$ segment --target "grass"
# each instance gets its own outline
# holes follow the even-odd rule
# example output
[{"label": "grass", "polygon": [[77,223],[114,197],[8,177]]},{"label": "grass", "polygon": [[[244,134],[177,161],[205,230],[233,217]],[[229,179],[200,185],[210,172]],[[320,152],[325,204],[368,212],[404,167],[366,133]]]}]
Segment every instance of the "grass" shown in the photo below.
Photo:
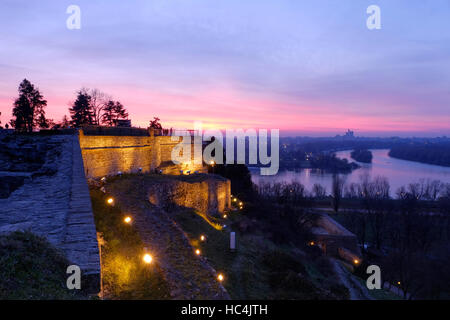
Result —
[{"label": "grass", "polygon": [[[172,216],[175,220],[187,234],[193,247],[201,249],[203,255],[214,268],[225,275],[224,286],[233,299],[296,299],[300,300],[317,299],[344,299],[348,297],[347,290],[327,277],[313,261],[305,255],[299,256],[291,246],[278,246],[262,237],[249,234],[243,234],[236,231],[237,249],[234,253],[229,250],[229,230],[217,230],[212,227],[192,210],[182,209],[172,213]],[[239,221],[241,213],[228,213],[229,218],[223,222],[228,224]],[[205,242],[200,241],[200,235],[207,237]]]},{"label": "grass", "polygon": [[55,248],[44,238],[39,237],[29,232],[15,232],[8,235],[0,236],[0,299],[12,299],[17,300],[28,299],[34,299],[43,300],[50,299],[54,300],[77,299],[86,299],[89,297],[77,290],[69,290],[66,285],[68,275],[66,273],[67,267],[72,264]]},{"label": "grass", "polygon": [[[292,244],[277,244],[268,239],[259,228],[262,224],[271,224],[261,219],[255,224],[252,219],[246,217],[247,210],[251,207],[251,203],[247,203],[244,210],[227,212],[228,219],[215,218],[209,220],[228,225],[225,229],[214,228],[206,219],[191,209],[178,207],[170,210],[169,215],[183,230],[187,235],[192,246],[201,250],[201,254],[218,273],[223,273],[225,277],[224,286],[233,299],[296,299],[300,300],[315,299],[349,299],[349,290],[337,282],[334,270],[328,259],[321,254],[316,247],[297,248]],[[148,174],[144,175],[123,175],[122,179],[126,177],[133,181],[131,186],[138,186],[148,181],[154,183],[180,179],[188,179],[199,178],[194,176],[177,177]],[[237,249],[234,253],[229,250],[229,235],[230,229],[236,232]],[[250,232],[240,232],[238,226],[240,222],[250,223],[257,228]],[[200,235],[207,237],[205,242],[200,241]],[[187,264],[178,268],[190,268]],[[172,247],[175,252],[181,248]],[[110,183],[119,178],[111,178]],[[146,201],[144,195],[141,201]]]},{"label": "grass", "polygon": [[103,286],[106,298],[111,299],[169,299],[170,295],[168,287],[163,277],[161,270],[157,264],[153,263],[149,265],[143,262],[144,249],[144,245],[137,232],[132,226],[123,222],[124,215],[118,206],[111,206],[106,203],[108,197],[100,191],[96,189],[91,189],[91,198],[97,231],[100,232],[105,243],[102,247],[102,270]]},{"label": "grass", "polygon": [[[377,300],[402,300],[402,296],[397,295],[390,291],[386,289],[382,288],[383,289],[378,289],[368,290],[369,294],[373,298]],[[356,277],[357,280],[364,286],[366,286],[366,281],[360,277]]]}]

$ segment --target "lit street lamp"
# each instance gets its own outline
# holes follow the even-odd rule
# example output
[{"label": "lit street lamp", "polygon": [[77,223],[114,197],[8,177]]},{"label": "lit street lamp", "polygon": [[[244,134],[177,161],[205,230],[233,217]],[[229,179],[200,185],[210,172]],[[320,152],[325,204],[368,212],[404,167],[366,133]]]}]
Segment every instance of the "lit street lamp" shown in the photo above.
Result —
[{"label": "lit street lamp", "polygon": [[152,262],[153,258],[152,257],[150,254],[145,254],[143,257],[143,261],[147,264],[153,263]]},{"label": "lit street lamp", "polygon": [[215,172],[215,163],[212,159],[209,164],[211,165],[213,170],[213,175]]},{"label": "lit street lamp", "polygon": [[130,224],[132,220],[130,216],[126,216],[124,219],[124,222],[128,224]]}]

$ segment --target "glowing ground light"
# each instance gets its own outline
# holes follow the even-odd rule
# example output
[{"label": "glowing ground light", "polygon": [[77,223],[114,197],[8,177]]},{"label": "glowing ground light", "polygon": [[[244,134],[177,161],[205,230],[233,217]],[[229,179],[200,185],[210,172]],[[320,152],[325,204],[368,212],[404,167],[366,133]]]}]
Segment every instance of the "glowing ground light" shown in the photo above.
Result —
[{"label": "glowing ground light", "polygon": [[124,218],[124,222],[128,224],[132,221],[131,217],[128,216]]},{"label": "glowing ground light", "polygon": [[224,278],[224,275],[222,274],[218,274],[217,278],[219,282],[223,282]]},{"label": "glowing ground light", "polygon": [[309,244],[311,245],[309,246],[314,246],[315,244],[314,240],[313,242],[312,240]]},{"label": "glowing ground light", "polygon": [[114,199],[112,198],[108,198],[107,201],[108,204],[111,205],[114,203]]},{"label": "glowing ground light", "polygon": [[195,252],[196,255],[200,255],[201,253],[202,252],[198,249],[196,249]]},{"label": "glowing ground light", "polygon": [[238,200],[235,198],[234,197],[233,202],[236,202]]},{"label": "glowing ground light", "polygon": [[399,285],[402,283],[399,281],[396,283]]},{"label": "glowing ground light", "polygon": [[224,213],[223,218],[226,219],[227,217],[226,213],[225,215]]},{"label": "glowing ground light", "polygon": [[145,254],[143,257],[143,261],[148,264],[152,263],[153,258],[152,257],[150,254]]},{"label": "glowing ground light", "polygon": [[203,235],[201,235],[200,238],[201,241],[205,241],[206,239],[207,238]]},{"label": "glowing ground light", "polygon": [[239,202],[239,205],[242,206],[243,206],[243,202]]},{"label": "glowing ground light", "polygon": [[359,264],[359,260],[358,259],[354,259],[353,261],[355,265]]}]

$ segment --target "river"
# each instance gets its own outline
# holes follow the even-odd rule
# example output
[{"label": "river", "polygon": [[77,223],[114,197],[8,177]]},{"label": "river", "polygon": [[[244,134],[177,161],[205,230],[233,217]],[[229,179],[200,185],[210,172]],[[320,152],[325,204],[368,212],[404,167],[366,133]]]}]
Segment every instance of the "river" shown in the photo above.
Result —
[{"label": "river", "polygon": [[[344,151],[336,152],[337,157],[347,159],[358,163],[362,167],[344,175],[346,179],[346,183],[360,182],[361,176],[368,174],[371,177],[382,176],[388,178],[391,188],[391,195],[393,196],[398,188],[423,179],[439,180],[443,182],[450,183],[450,167],[446,167],[421,163],[393,158],[388,156],[389,149],[379,149],[375,150],[371,150],[373,155],[373,159],[371,164],[366,164],[355,161],[350,157],[350,151]],[[296,181],[301,183],[310,191],[314,184],[318,183],[326,187],[327,193],[331,191],[332,178],[332,174],[323,172],[322,170],[314,169],[303,169],[299,171],[280,171],[277,175],[271,176],[259,176],[259,168],[249,168],[252,174],[252,181],[256,184],[263,182],[291,182]]]}]

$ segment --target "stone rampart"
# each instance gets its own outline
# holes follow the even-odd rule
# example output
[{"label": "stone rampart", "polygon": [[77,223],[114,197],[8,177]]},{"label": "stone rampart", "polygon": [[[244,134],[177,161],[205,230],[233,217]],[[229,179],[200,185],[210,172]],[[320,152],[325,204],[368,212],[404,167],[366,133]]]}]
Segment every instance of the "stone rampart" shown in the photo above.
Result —
[{"label": "stone rampart", "polygon": [[148,198],[151,203],[162,207],[166,206],[172,202],[177,205],[194,209],[203,213],[213,214],[222,213],[231,206],[231,184],[229,180],[217,175],[204,175],[200,174],[187,179],[172,179],[158,182],[148,187]]},{"label": "stone rampart", "polygon": [[180,174],[180,169],[185,172],[189,170],[193,173],[194,171],[205,172],[205,168],[201,165],[194,165],[193,161],[182,164],[174,164],[172,161],[172,151],[179,141],[172,141],[171,136],[125,136],[119,135],[115,136],[101,135],[85,135],[81,129],[79,137],[84,163],[86,178],[99,178],[111,175],[117,175],[119,171],[123,173],[136,173],[140,171],[144,173],[159,169],[163,170],[163,174]]},{"label": "stone rampart", "polygon": [[[0,233],[4,234],[15,231],[28,231],[45,238],[56,247],[62,250],[71,263],[77,265],[81,268],[83,277],[82,288],[96,294],[100,289],[100,262],[98,245],[88,186],[84,174],[83,163],[77,135],[59,135],[44,137],[28,137],[30,148],[49,151],[42,151],[44,164],[35,168],[26,164],[33,164],[37,161],[32,157],[26,161],[21,162],[23,169],[31,168],[24,183],[5,198],[0,200]],[[10,142],[11,149],[15,142]],[[15,139],[23,139],[19,137]]]}]

